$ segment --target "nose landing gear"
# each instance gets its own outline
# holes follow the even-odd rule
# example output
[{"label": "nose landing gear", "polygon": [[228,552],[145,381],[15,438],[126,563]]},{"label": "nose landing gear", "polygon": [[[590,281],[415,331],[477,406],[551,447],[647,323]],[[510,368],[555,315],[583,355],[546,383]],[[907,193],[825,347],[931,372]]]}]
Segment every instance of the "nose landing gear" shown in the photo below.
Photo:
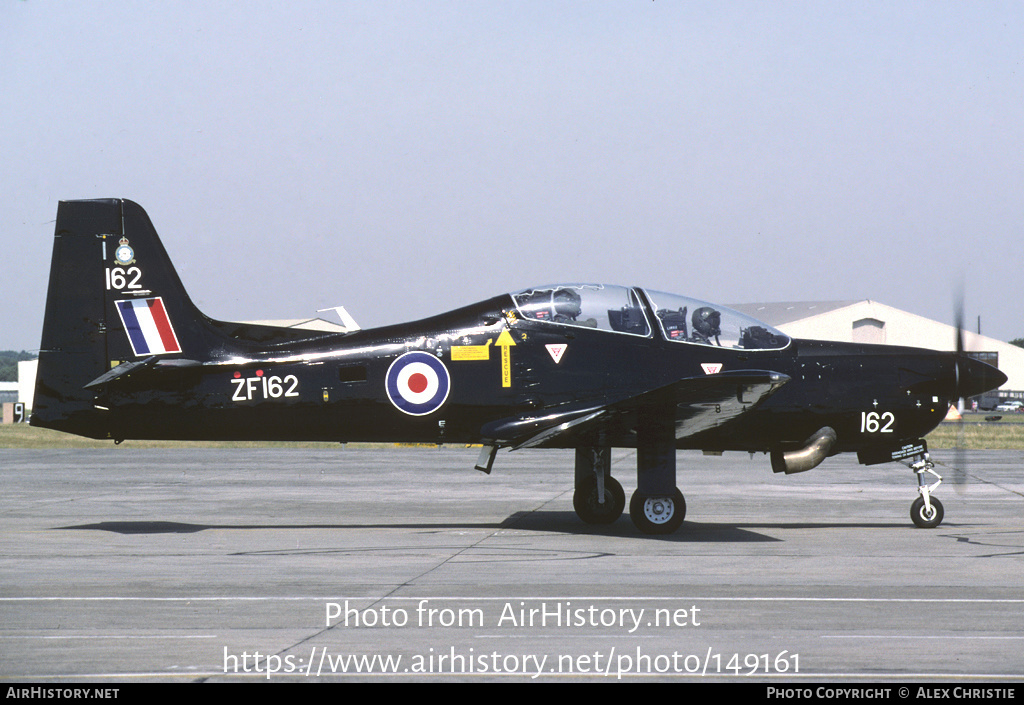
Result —
[{"label": "nose landing gear", "polygon": [[[910,513],[913,523],[920,528],[935,528],[940,524],[944,516],[943,504],[936,498],[931,496],[934,491],[942,482],[942,477],[934,471],[934,466],[926,450],[924,453],[915,457],[909,467],[917,474],[919,496],[912,504]],[[930,484],[926,483],[925,472],[935,477],[936,481]]]},{"label": "nose landing gear", "polygon": [[[913,523],[920,528],[935,528],[942,522],[944,514],[942,503],[932,495],[942,482],[942,477],[935,472],[933,463],[930,458],[925,440],[919,439],[910,443],[902,442],[898,444],[877,446],[858,451],[858,459],[862,464],[871,465],[889,462],[899,462],[910,468],[917,475],[919,497],[913,502],[910,513]],[[934,477],[935,481],[929,484],[925,475],[927,473]]]}]

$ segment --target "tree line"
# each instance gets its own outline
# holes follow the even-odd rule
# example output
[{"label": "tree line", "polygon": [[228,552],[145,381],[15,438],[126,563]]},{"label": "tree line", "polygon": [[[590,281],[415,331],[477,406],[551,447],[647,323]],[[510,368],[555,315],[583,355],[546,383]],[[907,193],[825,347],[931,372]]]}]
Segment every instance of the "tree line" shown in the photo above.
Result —
[{"label": "tree line", "polygon": [[17,351],[8,350],[4,351],[0,351],[0,381],[5,381],[9,382],[18,380],[18,362],[36,359],[38,357],[36,354],[23,351]]}]

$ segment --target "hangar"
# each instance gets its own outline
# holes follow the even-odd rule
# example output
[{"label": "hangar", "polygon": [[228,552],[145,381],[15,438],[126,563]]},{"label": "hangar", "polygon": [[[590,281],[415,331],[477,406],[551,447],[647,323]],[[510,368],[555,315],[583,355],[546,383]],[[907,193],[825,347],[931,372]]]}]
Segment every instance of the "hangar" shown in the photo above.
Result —
[{"label": "hangar", "polygon": [[[956,349],[956,327],[936,321],[871,300],[835,301],[736,304],[730,307],[778,328],[791,337],[851,342],[909,346],[952,351]],[[964,348],[971,356],[998,367],[1009,379],[1003,387],[979,402],[982,407],[992,408],[1002,399],[1024,399],[1024,349],[992,338],[964,330]]]}]

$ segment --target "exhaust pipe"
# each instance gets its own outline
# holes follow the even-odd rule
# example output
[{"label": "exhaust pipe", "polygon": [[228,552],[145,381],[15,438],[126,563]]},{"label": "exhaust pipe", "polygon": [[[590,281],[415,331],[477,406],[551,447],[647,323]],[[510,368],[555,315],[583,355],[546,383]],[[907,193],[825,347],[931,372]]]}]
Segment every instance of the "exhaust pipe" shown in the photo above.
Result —
[{"label": "exhaust pipe", "polygon": [[829,454],[837,439],[836,432],[830,427],[825,426],[809,438],[804,447],[798,450],[786,452],[775,450],[770,453],[772,472],[791,474],[802,472],[812,469],[821,463]]}]

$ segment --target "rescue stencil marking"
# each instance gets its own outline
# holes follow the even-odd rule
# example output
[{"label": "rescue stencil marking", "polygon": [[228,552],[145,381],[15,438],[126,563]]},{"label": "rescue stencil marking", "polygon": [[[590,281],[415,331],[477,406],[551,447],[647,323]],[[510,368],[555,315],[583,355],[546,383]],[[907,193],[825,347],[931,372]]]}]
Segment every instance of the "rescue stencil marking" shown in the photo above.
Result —
[{"label": "rescue stencil marking", "polygon": [[430,414],[442,406],[446,400],[450,390],[450,379],[448,371],[443,362],[433,355],[420,351],[412,351],[402,355],[393,362],[387,372],[385,383],[388,398],[397,409],[410,415],[419,416]]},{"label": "rescue stencil marking", "polygon": [[511,388],[511,374],[510,347],[515,346],[516,344],[509,333],[507,329],[501,331],[496,343],[501,349],[501,370],[502,388]]},{"label": "rescue stencil marking", "polygon": [[701,366],[705,374],[708,375],[716,374],[722,371],[723,363],[701,363]]},{"label": "rescue stencil marking", "polygon": [[117,301],[116,306],[134,352],[136,356],[175,353],[181,352],[181,348],[163,304],[161,296],[153,298]]}]

